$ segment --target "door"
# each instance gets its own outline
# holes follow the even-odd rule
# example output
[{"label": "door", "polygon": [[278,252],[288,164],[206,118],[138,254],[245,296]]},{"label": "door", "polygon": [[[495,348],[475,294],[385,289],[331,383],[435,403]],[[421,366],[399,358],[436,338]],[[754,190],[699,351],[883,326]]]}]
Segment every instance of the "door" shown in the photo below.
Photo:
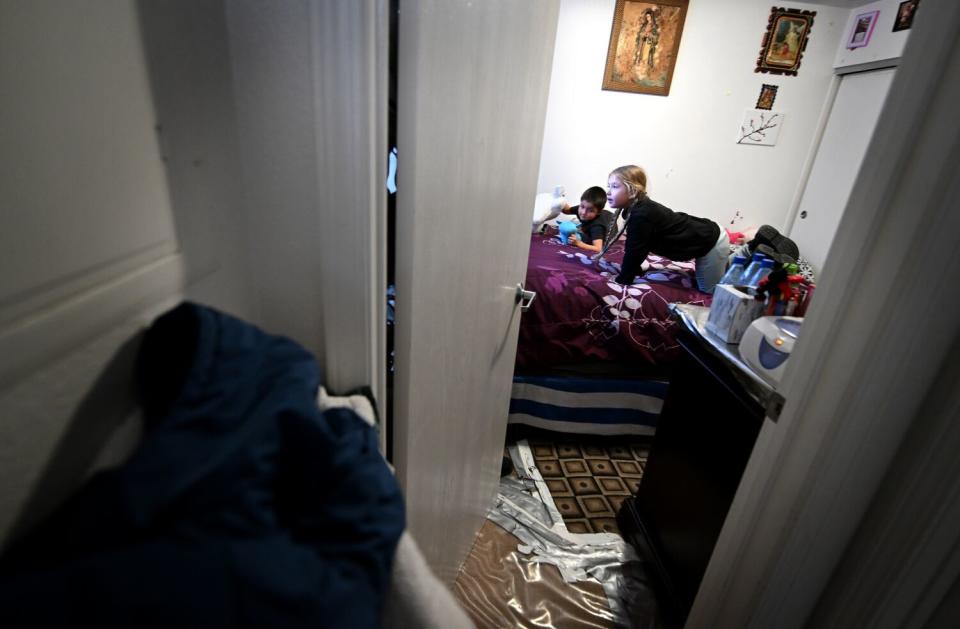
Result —
[{"label": "door", "polygon": [[529,216],[534,203],[559,2],[552,0],[522,3],[412,0],[402,4],[399,17],[398,130],[396,369],[394,419],[394,460],[407,500],[409,526],[439,576],[451,582],[495,494],[503,449],[520,312],[515,300],[516,285],[524,279],[529,239]]},{"label": "door", "polygon": [[387,1],[353,3],[313,0],[280,3],[171,1],[159,3],[126,0],[81,6],[71,2],[0,3],[0,84],[12,87],[0,97],[0,365],[0,545],[62,501],[97,466],[121,460],[138,439],[130,370],[139,333],[158,313],[184,298],[207,304],[294,339],[318,355],[327,387],[339,392],[367,384],[383,399],[384,239],[382,231],[386,106]]},{"label": "door", "polygon": [[843,76],[789,236],[796,242],[803,256],[820,272],[854,184],[895,72],[894,67]]},{"label": "door", "polygon": [[[157,119],[133,3],[1,3],[0,8],[0,84],[10,87],[0,99],[0,324],[0,546],[16,530],[23,530],[79,485],[107,449],[116,454],[133,439],[121,437],[104,447],[114,429],[135,424],[127,418],[136,410],[129,379],[138,331],[154,312],[181,291],[190,269],[184,258],[155,127]],[[207,134],[215,135],[220,127],[213,122]]]}]

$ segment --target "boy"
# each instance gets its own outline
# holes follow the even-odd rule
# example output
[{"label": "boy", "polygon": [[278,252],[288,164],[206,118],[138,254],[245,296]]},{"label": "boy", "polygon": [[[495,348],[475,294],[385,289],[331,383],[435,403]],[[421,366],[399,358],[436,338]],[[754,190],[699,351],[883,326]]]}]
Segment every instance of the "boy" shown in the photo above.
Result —
[{"label": "boy", "polygon": [[[581,221],[579,232],[570,236],[569,243],[579,248],[594,252],[600,252],[609,228],[611,213],[604,210],[607,198],[606,193],[602,188],[595,186],[587,189],[582,195],[579,207],[568,207],[562,211],[566,214],[577,213]],[[577,237],[582,233],[582,239]]]}]

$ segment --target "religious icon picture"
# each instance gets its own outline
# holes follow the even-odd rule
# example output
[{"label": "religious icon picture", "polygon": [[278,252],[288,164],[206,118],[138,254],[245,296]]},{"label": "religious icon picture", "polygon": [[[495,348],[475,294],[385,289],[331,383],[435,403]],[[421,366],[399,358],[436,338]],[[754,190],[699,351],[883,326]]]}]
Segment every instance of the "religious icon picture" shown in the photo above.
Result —
[{"label": "religious icon picture", "polygon": [[778,89],[776,85],[763,84],[760,93],[755,109],[771,110],[773,106]]},{"label": "religious icon picture", "polygon": [[755,72],[796,76],[800,65],[803,52],[806,47],[816,12],[810,11],[773,7],[771,11],[766,32],[763,38]]},{"label": "religious icon picture", "polygon": [[607,59],[601,89],[668,96],[676,61],[689,0],[661,0],[654,2],[643,2],[631,0],[617,0],[615,8]]}]

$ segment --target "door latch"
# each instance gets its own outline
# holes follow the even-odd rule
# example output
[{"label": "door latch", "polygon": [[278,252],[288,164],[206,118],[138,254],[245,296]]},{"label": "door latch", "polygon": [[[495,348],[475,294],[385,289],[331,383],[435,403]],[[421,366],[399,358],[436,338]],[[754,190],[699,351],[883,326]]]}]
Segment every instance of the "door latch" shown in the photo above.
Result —
[{"label": "door latch", "polygon": [[529,310],[536,296],[536,292],[525,290],[522,283],[517,283],[516,290],[515,303],[519,303],[521,307],[521,311],[525,312]]}]

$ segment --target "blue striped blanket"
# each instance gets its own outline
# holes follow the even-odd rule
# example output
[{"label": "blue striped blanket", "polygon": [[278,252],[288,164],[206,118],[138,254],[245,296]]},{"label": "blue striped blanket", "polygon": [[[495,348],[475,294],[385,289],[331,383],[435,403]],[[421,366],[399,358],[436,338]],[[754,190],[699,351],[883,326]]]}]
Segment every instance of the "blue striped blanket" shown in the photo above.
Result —
[{"label": "blue striped blanket", "polygon": [[654,380],[618,380],[574,377],[546,377],[514,376],[508,422],[523,424],[554,431],[606,435],[632,434],[637,435],[653,435],[667,389],[667,382]]}]

